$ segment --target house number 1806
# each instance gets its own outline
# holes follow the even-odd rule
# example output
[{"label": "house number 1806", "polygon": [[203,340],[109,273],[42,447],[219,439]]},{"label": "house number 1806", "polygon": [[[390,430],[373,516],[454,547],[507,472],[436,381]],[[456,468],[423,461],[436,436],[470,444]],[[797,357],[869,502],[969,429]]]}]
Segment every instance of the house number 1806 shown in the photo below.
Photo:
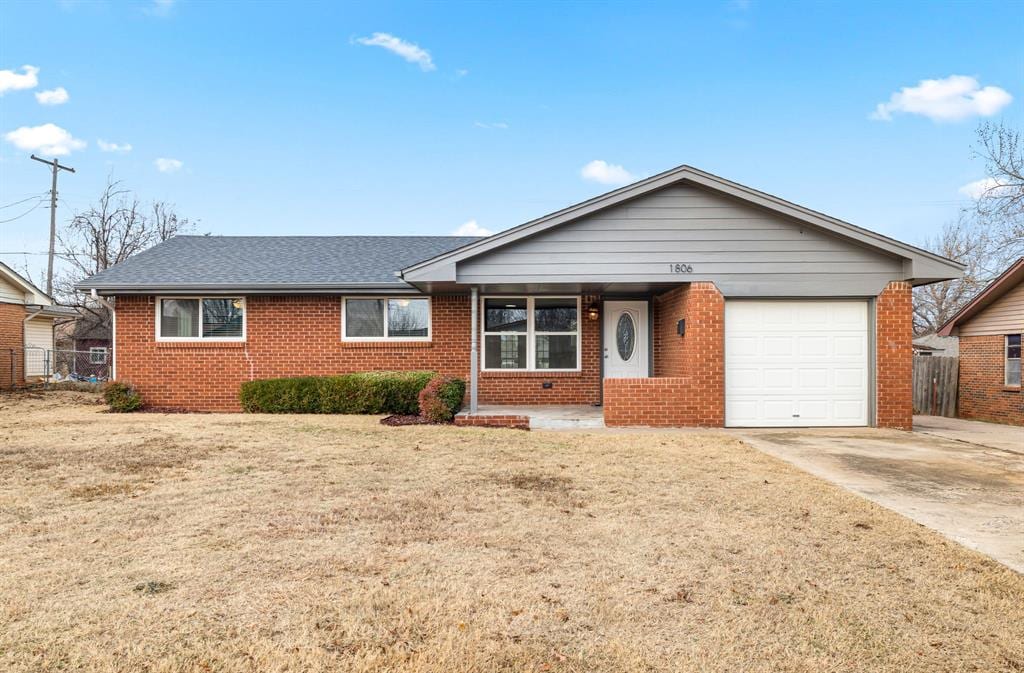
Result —
[{"label": "house number 1806", "polygon": [[675,263],[670,265],[670,273],[691,273],[693,269],[691,265],[683,263]]}]

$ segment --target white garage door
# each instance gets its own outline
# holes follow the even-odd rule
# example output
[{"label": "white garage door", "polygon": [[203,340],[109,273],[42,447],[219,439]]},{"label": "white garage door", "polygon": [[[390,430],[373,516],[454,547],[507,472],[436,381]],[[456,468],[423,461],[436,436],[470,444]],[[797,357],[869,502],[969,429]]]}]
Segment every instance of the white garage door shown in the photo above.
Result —
[{"label": "white garage door", "polygon": [[862,426],[868,424],[868,305],[862,301],[806,301],[736,300],[726,302],[725,338],[726,378],[726,426],[754,427],[811,426]]}]

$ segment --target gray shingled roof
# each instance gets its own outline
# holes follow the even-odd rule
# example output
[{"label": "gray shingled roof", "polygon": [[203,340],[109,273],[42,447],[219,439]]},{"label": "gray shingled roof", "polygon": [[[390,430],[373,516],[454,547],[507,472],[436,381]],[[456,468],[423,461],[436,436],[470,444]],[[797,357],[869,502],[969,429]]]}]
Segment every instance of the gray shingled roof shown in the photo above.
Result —
[{"label": "gray shingled roof", "polygon": [[178,236],[140,253],[79,283],[78,289],[117,290],[259,289],[280,290],[308,288],[327,289],[351,286],[392,285],[410,287],[394,274],[401,269],[478,240],[474,237],[433,236]]}]

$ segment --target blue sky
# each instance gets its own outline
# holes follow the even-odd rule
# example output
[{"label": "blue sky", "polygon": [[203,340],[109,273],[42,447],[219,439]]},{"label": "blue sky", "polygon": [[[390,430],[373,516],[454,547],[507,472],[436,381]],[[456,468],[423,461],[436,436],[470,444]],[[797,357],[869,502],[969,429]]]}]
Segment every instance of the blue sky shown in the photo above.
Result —
[{"label": "blue sky", "polygon": [[[50,185],[47,169],[27,158],[31,151],[68,151],[60,158],[78,171],[60,176],[61,220],[96,198],[110,172],[144,200],[165,199],[213,234],[448,234],[471,220],[492,231],[506,228],[684,162],[911,243],[933,233],[968,201],[961,187],[983,177],[983,166],[970,153],[977,122],[988,119],[1024,126],[1024,14],[1019,3],[815,3],[783,2],[653,3],[337,3],[79,2],[0,3],[0,122],[0,207],[45,192]],[[0,227],[0,261],[43,269],[45,257],[5,253],[45,251],[49,211],[41,207]],[[30,203],[0,209],[0,221],[19,216]]]}]

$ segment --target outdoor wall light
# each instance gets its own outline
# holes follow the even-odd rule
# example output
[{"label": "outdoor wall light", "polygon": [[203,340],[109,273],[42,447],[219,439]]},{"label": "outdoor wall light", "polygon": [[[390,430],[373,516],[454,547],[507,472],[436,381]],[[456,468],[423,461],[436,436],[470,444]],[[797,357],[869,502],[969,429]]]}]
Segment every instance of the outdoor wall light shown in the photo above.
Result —
[{"label": "outdoor wall light", "polygon": [[587,318],[592,321],[597,320],[599,316],[599,312],[596,305],[592,305],[587,308],[586,313]]}]

